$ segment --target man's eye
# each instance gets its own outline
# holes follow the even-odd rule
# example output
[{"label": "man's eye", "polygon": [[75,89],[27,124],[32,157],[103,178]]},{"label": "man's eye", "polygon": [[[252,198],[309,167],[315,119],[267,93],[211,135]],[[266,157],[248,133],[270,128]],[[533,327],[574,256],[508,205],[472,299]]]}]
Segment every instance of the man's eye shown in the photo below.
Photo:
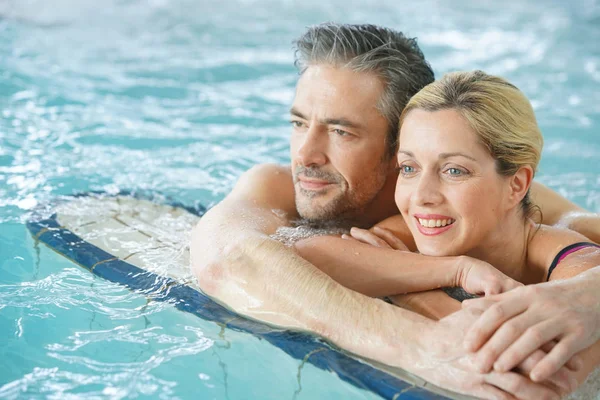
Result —
[{"label": "man's eye", "polygon": [[300,121],[295,120],[291,120],[290,122],[293,127],[295,128],[299,128],[303,126],[303,123]]},{"label": "man's eye", "polygon": [[348,136],[351,134],[341,129],[334,129],[333,132],[334,132],[340,136]]}]

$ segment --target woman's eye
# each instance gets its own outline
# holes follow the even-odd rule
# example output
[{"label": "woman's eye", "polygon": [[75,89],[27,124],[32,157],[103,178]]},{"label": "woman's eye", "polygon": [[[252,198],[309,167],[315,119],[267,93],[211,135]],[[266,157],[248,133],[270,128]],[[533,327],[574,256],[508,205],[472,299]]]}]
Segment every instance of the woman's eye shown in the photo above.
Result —
[{"label": "woman's eye", "polygon": [[465,170],[458,168],[451,167],[446,170],[446,173],[451,176],[463,176],[468,174],[469,173]]},{"label": "woman's eye", "polygon": [[415,171],[414,167],[407,165],[401,165],[400,168],[400,172],[404,175],[410,174],[414,172],[416,172]]}]

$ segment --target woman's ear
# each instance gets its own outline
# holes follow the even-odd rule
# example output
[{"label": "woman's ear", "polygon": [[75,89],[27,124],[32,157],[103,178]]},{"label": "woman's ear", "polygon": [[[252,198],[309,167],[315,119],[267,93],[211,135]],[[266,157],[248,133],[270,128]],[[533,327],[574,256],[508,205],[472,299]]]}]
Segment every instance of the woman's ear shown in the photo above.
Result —
[{"label": "woman's ear", "polygon": [[509,187],[509,199],[512,207],[520,203],[527,193],[532,183],[534,174],[532,167],[527,165],[522,167],[510,178]]}]

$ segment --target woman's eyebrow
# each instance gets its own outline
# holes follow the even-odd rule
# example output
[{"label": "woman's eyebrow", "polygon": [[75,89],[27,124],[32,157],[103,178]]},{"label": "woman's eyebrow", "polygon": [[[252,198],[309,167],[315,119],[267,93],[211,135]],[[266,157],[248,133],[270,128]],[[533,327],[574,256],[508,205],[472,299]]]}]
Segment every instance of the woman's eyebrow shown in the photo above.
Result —
[{"label": "woman's eyebrow", "polygon": [[[457,156],[464,157],[471,160],[476,161],[478,161],[474,158],[464,153],[458,152],[451,152],[449,153],[442,153],[437,157],[440,159],[444,159]],[[403,154],[414,158],[414,153],[410,152],[410,151],[398,149],[398,154]]]},{"label": "woman's eyebrow", "polygon": [[438,158],[443,159],[457,156],[464,157],[471,160],[476,161],[478,161],[476,159],[466,154],[459,152],[453,152],[449,153],[441,153]]}]

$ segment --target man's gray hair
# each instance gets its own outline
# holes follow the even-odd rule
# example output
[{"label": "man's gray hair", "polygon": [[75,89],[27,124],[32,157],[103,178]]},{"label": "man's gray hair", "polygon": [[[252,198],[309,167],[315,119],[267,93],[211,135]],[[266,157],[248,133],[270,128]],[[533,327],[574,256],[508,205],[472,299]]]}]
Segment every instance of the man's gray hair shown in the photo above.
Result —
[{"label": "man's gray hair", "polygon": [[311,65],[324,64],[340,68],[348,68],[354,71],[375,73],[386,86],[377,108],[388,121],[388,133],[387,138],[388,156],[393,156],[397,147],[399,117],[408,100],[422,88],[434,80],[434,73],[425,59],[414,38],[408,38],[400,32],[370,24],[358,25],[324,23],[309,28],[305,34],[295,41],[295,64],[301,74]]}]

